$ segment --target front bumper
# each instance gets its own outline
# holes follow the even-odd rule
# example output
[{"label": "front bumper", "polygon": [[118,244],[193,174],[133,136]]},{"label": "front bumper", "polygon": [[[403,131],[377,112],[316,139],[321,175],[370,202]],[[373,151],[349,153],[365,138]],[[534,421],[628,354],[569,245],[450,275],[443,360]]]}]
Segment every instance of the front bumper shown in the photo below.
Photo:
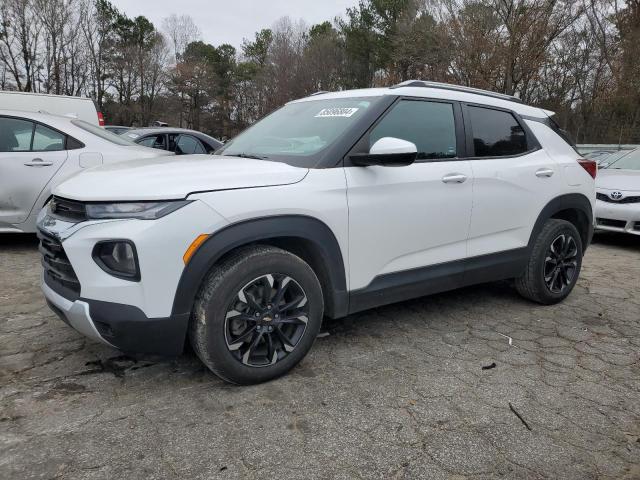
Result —
[{"label": "front bumper", "polygon": [[[51,276],[57,271],[50,265],[45,265],[47,273],[43,277],[42,289],[49,305],[65,322],[83,335],[126,352],[177,355],[183,351],[190,311],[174,311],[173,304],[178,282],[184,269],[183,255],[193,240],[200,234],[214,231],[228,222],[202,202],[193,202],[182,209],[157,220],[105,220],[74,223],[57,219],[42,211],[37,225],[42,234],[52,239],[52,249],[61,253],[54,258],[54,265],[64,269],[63,276]],[[132,281],[112,276],[101,268],[92,257],[93,248],[98,242],[112,239],[129,240],[136,246],[141,277],[139,281]],[[61,278],[76,285],[73,291],[61,287]]]},{"label": "front bumper", "polygon": [[190,314],[173,315],[166,318],[147,318],[141,310],[132,306],[80,298],[72,301],[59,294],[50,287],[43,276],[42,283],[42,290],[49,306],[63,321],[83,335],[106,345],[126,352],[137,353],[146,353],[171,356],[178,355],[183,351]]},{"label": "front bumper", "polygon": [[640,235],[640,204],[636,203],[626,204],[617,204],[597,200],[595,212],[596,222],[595,229],[600,230]]},{"label": "front bumper", "polygon": [[113,345],[100,335],[90,315],[88,303],[79,300],[71,301],[56,292],[46,283],[43,274],[42,281],[42,290],[49,306],[63,321],[80,333],[88,337],[113,347]]}]

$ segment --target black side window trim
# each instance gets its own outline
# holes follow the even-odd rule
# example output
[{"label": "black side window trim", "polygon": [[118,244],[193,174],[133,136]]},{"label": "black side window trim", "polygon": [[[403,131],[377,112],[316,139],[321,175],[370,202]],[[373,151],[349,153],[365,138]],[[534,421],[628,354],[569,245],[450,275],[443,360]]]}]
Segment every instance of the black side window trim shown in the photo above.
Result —
[{"label": "black side window trim", "polygon": [[426,97],[398,96],[380,115],[369,127],[352,148],[348,151],[344,157],[344,167],[349,167],[354,166],[349,159],[350,155],[363,149],[363,144],[368,144],[369,135],[384,118],[391,112],[398,103],[404,100],[413,101],[420,101],[434,103],[444,103],[452,105],[453,109],[456,140],[456,157],[448,158],[420,159],[413,163],[425,163],[450,162],[466,160],[466,156],[467,148],[465,140],[465,127],[463,117],[461,102],[447,99]]},{"label": "black side window trim", "polygon": [[[485,160],[509,158],[518,158],[529,154],[541,149],[541,146],[533,133],[518,113],[512,110],[491,105],[462,102],[461,104],[464,120],[464,124],[466,135],[466,150],[468,153],[467,160]],[[527,150],[519,154],[499,156],[482,156],[484,157],[475,156],[475,150],[473,140],[473,129],[471,123],[468,107],[475,107],[498,111],[511,114],[525,133],[525,137]]]},{"label": "black side window trim", "polygon": [[[33,142],[36,125],[40,125],[53,131],[63,136],[64,138],[64,147],[62,151],[80,149],[85,147],[84,143],[57,129],[41,122],[25,117],[20,117],[9,115],[0,115],[0,118],[14,119],[29,122],[32,124],[32,132],[30,145],[30,149],[27,151],[23,151],[20,153],[33,152],[46,152],[46,150],[33,150]],[[72,145],[69,147],[70,139]],[[11,152],[2,152],[6,154]],[[74,141],[76,145],[73,145]]]}]

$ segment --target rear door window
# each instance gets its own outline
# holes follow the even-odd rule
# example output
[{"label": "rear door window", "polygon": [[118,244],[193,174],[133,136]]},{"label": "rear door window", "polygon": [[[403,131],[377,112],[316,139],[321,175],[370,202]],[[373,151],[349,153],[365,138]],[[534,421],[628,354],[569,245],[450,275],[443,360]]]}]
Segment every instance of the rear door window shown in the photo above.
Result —
[{"label": "rear door window", "polygon": [[528,152],[526,134],[523,128],[512,114],[508,112],[481,107],[469,106],[467,110],[469,115],[472,128],[475,157],[495,157],[519,155]]},{"label": "rear door window", "polygon": [[60,151],[65,149],[65,135],[39,124],[37,124],[34,131],[32,149],[34,151]]},{"label": "rear door window", "polygon": [[176,146],[175,154],[205,154],[206,152],[204,148],[200,142],[195,138],[189,135],[182,135],[177,139]]},{"label": "rear door window", "polygon": [[29,151],[31,148],[31,143],[33,132],[33,123],[29,121],[14,118],[0,117],[0,152],[14,152]]}]

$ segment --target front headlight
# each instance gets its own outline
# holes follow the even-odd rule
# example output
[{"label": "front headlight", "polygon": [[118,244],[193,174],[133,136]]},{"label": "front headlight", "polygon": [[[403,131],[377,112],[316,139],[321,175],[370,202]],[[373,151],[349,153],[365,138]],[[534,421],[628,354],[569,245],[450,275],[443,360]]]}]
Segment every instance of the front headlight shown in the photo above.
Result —
[{"label": "front headlight", "polygon": [[86,210],[87,218],[92,219],[131,219],[152,220],[160,218],[192,202],[184,199],[177,201],[141,202],[103,203],[86,204]]}]

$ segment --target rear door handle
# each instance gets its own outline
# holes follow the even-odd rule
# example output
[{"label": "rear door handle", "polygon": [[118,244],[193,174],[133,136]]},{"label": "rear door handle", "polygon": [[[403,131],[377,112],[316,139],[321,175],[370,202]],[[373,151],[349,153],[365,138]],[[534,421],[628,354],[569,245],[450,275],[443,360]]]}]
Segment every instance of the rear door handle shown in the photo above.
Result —
[{"label": "rear door handle", "polygon": [[457,173],[453,173],[455,174],[449,174],[442,177],[442,182],[447,183],[462,183],[466,181],[467,177],[466,175]]},{"label": "rear door handle", "polygon": [[27,162],[23,164],[26,166],[33,167],[38,167],[49,166],[53,165],[54,162],[50,161],[44,161],[43,159],[39,158],[34,158],[31,162]]},{"label": "rear door handle", "polygon": [[536,171],[536,176],[539,177],[550,177],[554,174],[554,170],[549,168],[542,168]]}]

